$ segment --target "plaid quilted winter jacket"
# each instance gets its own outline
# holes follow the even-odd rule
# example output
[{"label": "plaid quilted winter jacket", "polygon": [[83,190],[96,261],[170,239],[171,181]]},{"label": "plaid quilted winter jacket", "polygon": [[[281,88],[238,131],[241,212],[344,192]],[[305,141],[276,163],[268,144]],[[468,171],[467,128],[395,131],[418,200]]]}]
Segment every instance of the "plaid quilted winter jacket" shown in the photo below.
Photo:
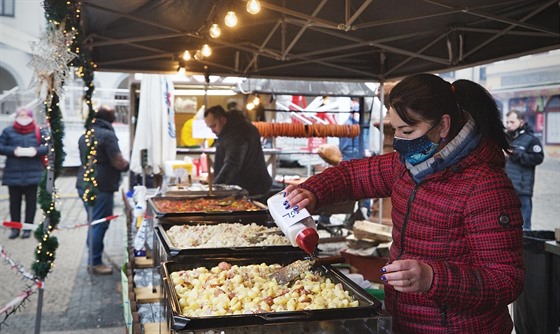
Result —
[{"label": "plaid quilted winter jacket", "polygon": [[393,243],[390,250],[390,261],[401,259],[415,259],[429,264],[434,270],[433,284],[426,293],[399,293],[389,285],[385,285],[385,299],[386,307],[393,317],[394,333],[511,333],[513,326],[507,307],[523,291],[524,273],[522,258],[522,220],[519,200],[504,170],[505,159],[498,146],[484,138],[476,149],[457,164],[428,176],[419,185],[414,181],[396,152],[364,159],[345,162],[311,178],[300,186],[313,192],[317,198],[319,207],[330,203],[350,199],[388,197],[392,199]]}]

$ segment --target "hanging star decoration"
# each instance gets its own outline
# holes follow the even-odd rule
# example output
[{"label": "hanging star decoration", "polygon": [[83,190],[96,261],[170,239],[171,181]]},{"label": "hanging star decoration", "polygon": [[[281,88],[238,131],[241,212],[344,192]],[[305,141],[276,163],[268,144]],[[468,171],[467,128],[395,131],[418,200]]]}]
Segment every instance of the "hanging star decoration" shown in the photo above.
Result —
[{"label": "hanging star decoration", "polygon": [[62,97],[64,80],[69,72],[68,63],[77,56],[69,49],[75,34],[75,30],[66,31],[63,25],[58,25],[48,29],[43,33],[38,42],[31,42],[32,58],[28,65],[35,71],[34,79],[32,83],[32,88],[36,87],[37,91],[38,97],[49,105],[52,100],[53,93]]}]

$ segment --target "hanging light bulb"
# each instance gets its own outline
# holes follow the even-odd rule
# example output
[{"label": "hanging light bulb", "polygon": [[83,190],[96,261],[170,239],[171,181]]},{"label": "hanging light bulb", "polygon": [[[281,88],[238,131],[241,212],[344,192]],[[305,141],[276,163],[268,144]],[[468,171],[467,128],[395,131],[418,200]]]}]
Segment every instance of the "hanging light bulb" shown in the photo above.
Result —
[{"label": "hanging light bulb", "polygon": [[237,22],[237,17],[234,11],[230,10],[229,10],[226,15],[225,18],[225,23],[228,27],[232,27],[236,26]]},{"label": "hanging light bulb", "polygon": [[211,47],[207,44],[204,44],[201,49],[201,52],[202,56],[207,57],[211,56],[212,52],[212,51]]},{"label": "hanging light bulb", "polygon": [[192,57],[189,51],[187,49],[183,54],[182,59],[183,57],[183,60],[187,61],[191,60]]},{"label": "hanging light bulb", "polygon": [[261,9],[261,5],[259,1],[257,0],[251,0],[247,2],[247,7],[246,5],[247,12],[254,15],[255,14],[259,13]]},{"label": "hanging light bulb", "polygon": [[212,38],[216,38],[220,37],[221,33],[221,29],[219,25],[215,23],[213,23],[210,28],[209,31],[209,33]]},{"label": "hanging light bulb", "polygon": [[260,104],[260,98],[257,96],[254,97],[252,102],[255,106]]},{"label": "hanging light bulb", "polygon": [[203,57],[201,50],[197,50],[194,55],[194,59],[197,60],[201,60]]},{"label": "hanging light bulb", "polygon": [[249,110],[253,110],[255,108],[255,104],[253,102],[249,102],[248,104],[247,102],[246,109]]}]

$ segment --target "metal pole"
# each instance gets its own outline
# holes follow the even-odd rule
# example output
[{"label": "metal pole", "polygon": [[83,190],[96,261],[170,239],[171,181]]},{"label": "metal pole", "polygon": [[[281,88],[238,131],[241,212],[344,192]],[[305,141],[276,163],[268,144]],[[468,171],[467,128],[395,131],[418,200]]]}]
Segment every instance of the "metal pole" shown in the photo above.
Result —
[{"label": "metal pole", "polygon": [[35,334],[39,334],[40,332],[41,322],[42,308],[43,300],[44,290],[41,286],[38,290],[38,300],[36,317],[35,326]]},{"label": "metal pole", "polygon": [[[384,121],[383,117],[384,99],[385,92],[384,91],[384,83],[382,80],[380,83],[380,109],[379,114],[380,124],[379,129],[380,127],[380,142],[379,155],[383,154],[384,140]],[[383,198],[379,198],[378,204],[379,206],[379,223],[382,224],[383,206]]]},{"label": "metal pole", "polygon": [[364,104],[364,97],[360,97],[359,100],[359,128],[360,126],[359,141],[358,147],[359,153],[359,158],[363,158],[365,154],[364,155],[365,150],[364,143],[363,139],[364,139],[365,121]]},{"label": "metal pole", "polygon": [[[46,172],[46,180],[45,187],[46,191],[50,196],[52,202],[52,194],[54,187],[54,179],[55,181],[54,172],[54,159],[55,157],[54,152],[50,151],[48,155],[49,163]],[[35,334],[39,334],[41,326],[42,310],[44,294],[44,284],[40,284],[38,291],[38,299],[36,316],[35,327]],[[43,234],[47,233],[50,227],[50,217],[46,216],[46,217],[43,223]],[[41,278],[41,283],[43,283],[43,278]]]},{"label": "metal pole", "polygon": [[88,211],[88,215],[87,213],[88,219],[88,251],[89,255],[88,262],[88,271],[90,274],[90,279],[93,272],[93,236],[92,227],[91,223],[93,218],[93,206],[89,205],[88,205],[87,209]]}]

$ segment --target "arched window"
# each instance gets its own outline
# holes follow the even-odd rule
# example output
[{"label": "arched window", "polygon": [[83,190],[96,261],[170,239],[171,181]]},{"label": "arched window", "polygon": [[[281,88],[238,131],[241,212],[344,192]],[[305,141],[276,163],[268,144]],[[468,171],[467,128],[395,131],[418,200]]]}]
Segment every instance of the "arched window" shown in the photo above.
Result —
[{"label": "arched window", "polygon": [[[2,67],[0,67],[0,95],[3,95],[17,86],[17,82],[13,75],[9,71]],[[13,113],[16,109],[19,103],[19,99],[17,94],[13,94],[13,96],[6,96],[0,103],[0,115],[9,114]]]}]

